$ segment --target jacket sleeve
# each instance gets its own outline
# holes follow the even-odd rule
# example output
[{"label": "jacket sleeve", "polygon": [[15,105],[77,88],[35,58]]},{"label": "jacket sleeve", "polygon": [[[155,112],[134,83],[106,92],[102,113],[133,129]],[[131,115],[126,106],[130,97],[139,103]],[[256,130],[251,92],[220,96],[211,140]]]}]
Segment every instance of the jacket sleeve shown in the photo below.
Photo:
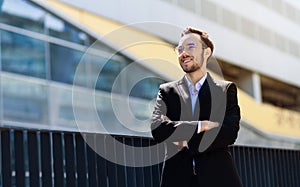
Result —
[{"label": "jacket sleeve", "polygon": [[230,83],[228,86],[226,93],[225,110],[224,116],[220,119],[218,119],[218,121],[221,125],[217,128],[212,129],[208,131],[200,133],[200,136],[202,136],[202,138],[201,142],[199,146],[199,151],[201,152],[215,150],[220,148],[224,148],[230,145],[234,144],[235,140],[236,140],[238,135],[240,118],[241,118],[240,113],[240,108],[238,104],[237,93],[237,89],[234,83]]},{"label": "jacket sleeve", "polygon": [[167,115],[168,102],[172,102],[173,101],[168,101],[169,97],[165,90],[161,86],[160,88],[157,96],[156,103],[152,116],[151,121],[151,132],[154,139],[159,142],[166,141],[172,142],[174,141],[178,141],[189,140],[195,132],[197,129],[198,121],[181,121],[163,120],[161,119],[161,115]]}]

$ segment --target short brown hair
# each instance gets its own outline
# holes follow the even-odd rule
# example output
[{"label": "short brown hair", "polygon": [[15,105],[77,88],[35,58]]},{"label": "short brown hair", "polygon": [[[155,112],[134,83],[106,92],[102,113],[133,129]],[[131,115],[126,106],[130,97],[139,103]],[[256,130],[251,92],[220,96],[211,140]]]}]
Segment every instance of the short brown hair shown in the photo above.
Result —
[{"label": "short brown hair", "polygon": [[210,40],[208,35],[207,32],[197,29],[191,27],[187,27],[181,34],[181,38],[182,37],[187,34],[194,33],[200,35],[200,37],[202,41],[206,46],[204,47],[209,47],[211,49],[211,53],[213,53],[214,47],[214,45],[212,41]]}]

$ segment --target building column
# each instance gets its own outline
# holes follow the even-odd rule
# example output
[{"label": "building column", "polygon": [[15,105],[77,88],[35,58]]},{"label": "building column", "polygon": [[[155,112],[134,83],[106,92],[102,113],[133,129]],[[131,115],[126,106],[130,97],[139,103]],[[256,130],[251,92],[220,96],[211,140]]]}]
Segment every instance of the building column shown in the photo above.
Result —
[{"label": "building column", "polygon": [[243,76],[239,79],[240,88],[253,97],[256,101],[256,102],[261,103],[262,101],[262,95],[261,86],[260,77],[258,73],[254,72],[245,72]]},{"label": "building column", "polygon": [[256,101],[260,103],[262,102],[262,98],[261,83],[260,77],[258,73],[252,73],[253,87],[254,97]]}]

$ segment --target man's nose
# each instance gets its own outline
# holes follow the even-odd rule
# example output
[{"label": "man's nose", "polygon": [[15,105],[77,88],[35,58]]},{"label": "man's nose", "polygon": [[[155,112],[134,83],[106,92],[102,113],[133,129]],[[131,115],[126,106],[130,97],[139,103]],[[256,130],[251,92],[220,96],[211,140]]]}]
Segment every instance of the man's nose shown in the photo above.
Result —
[{"label": "man's nose", "polygon": [[182,53],[179,54],[179,57],[184,57],[189,56],[188,51],[187,53],[184,49],[182,52]]}]

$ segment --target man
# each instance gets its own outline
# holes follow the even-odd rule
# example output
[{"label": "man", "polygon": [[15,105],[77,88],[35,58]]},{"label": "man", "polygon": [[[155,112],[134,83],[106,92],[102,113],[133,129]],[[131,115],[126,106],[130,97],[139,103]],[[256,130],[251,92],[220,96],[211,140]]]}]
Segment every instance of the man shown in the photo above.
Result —
[{"label": "man", "polygon": [[240,114],[237,97],[237,88],[232,82],[217,80],[213,79],[207,71],[207,63],[213,52],[214,46],[206,32],[192,28],[186,28],[182,33],[180,41],[176,49],[180,66],[186,74],[181,80],[163,84],[160,87],[151,121],[151,127],[153,138],[159,142],[164,142],[165,146],[165,159],[161,179],[161,187],[192,187],[196,186],[207,187],[239,187],[241,184],[234,162],[227,147],[236,141],[239,128]]}]

